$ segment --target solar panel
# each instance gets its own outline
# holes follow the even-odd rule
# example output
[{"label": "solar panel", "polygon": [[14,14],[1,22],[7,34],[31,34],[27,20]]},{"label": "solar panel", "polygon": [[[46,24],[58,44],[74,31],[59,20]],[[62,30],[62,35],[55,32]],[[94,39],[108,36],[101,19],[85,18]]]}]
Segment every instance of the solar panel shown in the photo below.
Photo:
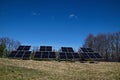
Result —
[{"label": "solar panel", "polygon": [[74,60],[75,59],[80,59],[80,57],[78,53],[73,53]]},{"label": "solar panel", "polygon": [[46,46],[40,46],[40,51],[45,51],[46,49],[45,50]]},{"label": "solar panel", "polygon": [[64,52],[61,52],[59,53],[60,59],[66,59],[66,54]]},{"label": "solar panel", "polygon": [[42,52],[42,58],[48,58],[49,52]]},{"label": "solar panel", "polygon": [[29,50],[31,46],[24,46],[24,49],[22,50]]},{"label": "solar panel", "polygon": [[90,48],[86,48],[88,52],[95,52]]},{"label": "solar panel", "polygon": [[42,56],[42,52],[36,52],[34,56],[35,59],[39,59],[43,57],[40,56]]},{"label": "solar panel", "polygon": [[24,51],[18,51],[18,52],[15,57],[16,58],[22,58],[24,54]]},{"label": "solar panel", "polygon": [[88,52],[86,48],[82,48],[80,49],[84,52]]},{"label": "solar panel", "polygon": [[23,50],[24,48],[24,46],[20,46],[16,49],[19,50]]},{"label": "solar panel", "polygon": [[49,52],[49,58],[56,58],[56,56],[55,52]]},{"label": "solar panel", "polygon": [[46,51],[52,51],[52,46],[47,46],[46,49]]},{"label": "solar panel", "polygon": [[68,52],[74,52],[74,51],[72,47],[68,47],[67,50],[68,48]]},{"label": "solar panel", "polygon": [[26,51],[24,55],[23,54],[23,59],[29,59],[30,57],[31,51]]},{"label": "solar panel", "polygon": [[40,46],[40,51],[52,51],[52,46]]},{"label": "solar panel", "polygon": [[72,53],[66,53],[67,59],[73,59],[73,57]]},{"label": "solar panel", "polygon": [[97,58],[102,58],[102,55],[101,57],[99,53],[93,53],[96,57]]},{"label": "solar panel", "polygon": [[80,53],[83,59],[84,58],[88,58],[86,59],[90,58],[87,53]]},{"label": "solar panel", "polygon": [[88,54],[90,58],[96,58],[94,54],[92,53],[86,53]]},{"label": "solar panel", "polygon": [[73,48],[71,47],[61,47],[62,52],[74,52]]},{"label": "solar panel", "polygon": [[17,51],[12,51],[9,55],[8,57],[13,58],[14,58],[17,53]]},{"label": "solar panel", "polygon": [[61,47],[63,53],[64,52],[68,52],[67,48],[65,47]]}]

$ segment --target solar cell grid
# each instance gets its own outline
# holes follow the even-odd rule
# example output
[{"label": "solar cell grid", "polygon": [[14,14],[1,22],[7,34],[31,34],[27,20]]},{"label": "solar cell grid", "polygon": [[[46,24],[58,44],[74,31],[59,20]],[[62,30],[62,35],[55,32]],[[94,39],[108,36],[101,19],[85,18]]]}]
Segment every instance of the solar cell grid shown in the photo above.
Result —
[{"label": "solar cell grid", "polygon": [[61,47],[62,52],[74,52],[73,48],[71,47]]},{"label": "solar cell grid", "polygon": [[46,46],[45,48],[45,46],[40,46],[40,51],[45,51]]},{"label": "solar cell grid", "polygon": [[55,52],[49,52],[49,58],[56,58],[56,56]]},{"label": "solar cell grid", "polygon": [[20,46],[16,49],[19,50],[23,50],[24,48],[24,46]]},{"label": "solar cell grid", "polygon": [[68,52],[67,48],[63,47],[61,47],[63,53],[64,52]]},{"label": "solar cell grid", "polygon": [[90,58],[96,58],[93,53],[86,53],[88,54]]},{"label": "solar cell grid", "polygon": [[66,54],[62,52],[63,53],[59,53],[60,57],[60,59],[66,59]]},{"label": "solar cell grid", "polygon": [[49,52],[42,52],[42,58],[48,58],[49,54]]},{"label": "solar cell grid", "polygon": [[23,54],[23,58],[30,58],[31,51],[26,51],[24,55]]},{"label": "solar cell grid", "polygon": [[77,59],[75,58],[80,58],[79,54],[77,53],[73,53],[74,58]]},{"label": "solar cell grid", "polygon": [[87,53],[81,53],[82,57],[85,58],[90,58]]},{"label": "solar cell grid", "polygon": [[36,52],[34,56],[34,58],[41,58],[42,54],[42,52]]},{"label": "solar cell grid", "polygon": [[45,51],[45,48],[40,48],[40,51]]},{"label": "solar cell grid", "polygon": [[24,46],[23,50],[29,50],[31,46]]},{"label": "solar cell grid", "polygon": [[93,54],[97,57],[95,58],[102,58],[102,55],[101,57],[99,53],[95,53]]},{"label": "solar cell grid", "polygon": [[87,48],[82,48],[80,49],[84,52],[89,52],[85,49]]},{"label": "solar cell grid", "polygon": [[52,51],[52,46],[40,46],[40,51],[45,51],[43,52],[48,51]]},{"label": "solar cell grid", "polygon": [[66,53],[67,59],[73,59],[73,57],[72,53],[67,53],[69,52]]},{"label": "solar cell grid", "polygon": [[14,58],[17,53],[17,51],[12,51],[9,55],[8,57]]},{"label": "solar cell grid", "polygon": [[68,52],[74,52],[73,48],[69,47],[71,48],[67,48],[68,50]]},{"label": "solar cell grid", "polygon": [[15,57],[16,58],[22,58],[24,53],[24,51],[18,51],[18,52]]},{"label": "solar cell grid", "polygon": [[46,49],[46,51],[52,51],[52,47],[51,46],[47,46]]}]

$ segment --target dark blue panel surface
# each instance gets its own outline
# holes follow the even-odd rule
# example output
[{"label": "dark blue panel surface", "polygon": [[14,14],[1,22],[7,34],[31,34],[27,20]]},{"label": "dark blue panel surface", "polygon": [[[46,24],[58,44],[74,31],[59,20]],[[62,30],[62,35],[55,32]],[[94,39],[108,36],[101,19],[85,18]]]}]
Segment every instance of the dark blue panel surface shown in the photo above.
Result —
[{"label": "dark blue panel surface", "polygon": [[96,58],[94,54],[92,53],[88,53],[89,57],[92,58]]},{"label": "dark blue panel surface", "polygon": [[26,46],[25,45],[24,50],[29,50],[31,46]]},{"label": "dark blue panel surface", "polygon": [[94,53],[94,54],[96,57],[97,58],[102,58],[102,56],[98,53]]},{"label": "dark blue panel surface", "polygon": [[68,52],[74,52],[74,51],[72,47],[68,47],[67,50],[68,48]]},{"label": "dark blue panel surface", "polygon": [[82,48],[80,49],[84,52],[89,52],[85,49],[87,48]]},{"label": "dark blue panel surface", "polygon": [[68,52],[67,48],[63,47],[61,47],[62,52]]},{"label": "dark blue panel surface", "polygon": [[16,49],[19,50],[23,50],[25,46],[20,46]]},{"label": "dark blue panel surface", "polygon": [[72,53],[67,53],[69,52],[66,53],[67,59],[73,59],[73,57]]},{"label": "dark blue panel surface", "polygon": [[73,55],[75,59],[79,59],[80,57],[78,53],[73,53]]},{"label": "dark blue panel surface", "polygon": [[59,52],[60,59],[66,59],[66,53],[62,52],[60,54]]},{"label": "dark blue panel surface", "polygon": [[81,54],[83,58],[89,58],[88,54],[86,53],[79,53]]},{"label": "dark blue panel surface", "polygon": [[48,58],[49,52],[42,52],[42,58]]},{"label": "dark blue panel surface", "polygon": [[17,53],[17,51],[12,51],[9,55],[8,57],[14,58]]},{"label": "dark blue panel surface", "polygon": [[49,58],[56,58],[56,56],[55,52],[49,52]]},{"label": "dark blue panel surface", "polygon": [[30,58],[31,51],[26,51],[24,55],[23,54],[23,58]]},{"label": "dark blue panel surface", "polygon": [[40,52],[36,52],[34,56],[34,58],[41,58],[42,53]]},{"label": "dark blue panel surface", "polygon": [[18,52],[15,57],[16,58],[22,58],[24,54],[24,51],[18,51]]}]

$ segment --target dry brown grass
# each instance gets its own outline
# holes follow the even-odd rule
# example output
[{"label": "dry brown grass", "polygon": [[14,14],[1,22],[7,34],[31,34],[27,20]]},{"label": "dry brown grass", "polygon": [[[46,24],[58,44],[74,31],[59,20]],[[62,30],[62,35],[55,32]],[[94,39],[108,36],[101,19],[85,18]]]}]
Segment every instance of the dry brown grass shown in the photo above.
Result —
[{"label": "dry brown grass", "polygon": [[[114,62],[107,62],[91,63],[87,63],[89,62],[85,63],[75,62],[76,63],[72,62],[67,62],[61,61],[63,62],[53,61],[40,61],[28,60],[24,60],[8,59],[0,59],[0,64],[2,65],[18,67],[22,67],[24,68],[31,69],[43,72],[45,72],[44,78],[43,76],[42,78],[38,76],[36,78],[36,75],[33,79],[35,80],[39,79],[38,80],[42,79],[43,80],[120,80],[120,63]],[[32,77],[31,79],[29,80],[32,80]],[[34,73],[33,74],[34,76]]]}]

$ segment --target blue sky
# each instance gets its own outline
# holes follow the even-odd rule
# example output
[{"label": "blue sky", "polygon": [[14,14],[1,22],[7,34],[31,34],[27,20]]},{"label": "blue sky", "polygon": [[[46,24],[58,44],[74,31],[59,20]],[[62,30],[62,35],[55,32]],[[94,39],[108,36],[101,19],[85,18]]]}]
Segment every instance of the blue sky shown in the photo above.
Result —
[{"label": "blue sky", "polygon": [[89,33],[91,33],[95,35],[99,33],[108,33],[120,31],[120,0],[0,0],[0,37],[9,37],[20,41],[22,44],[35,46],[46,45],[51,45],[56,48],[60,48],[62,46],[71,46],[76,49],[77,49],[82,46],[86,37]]}]

